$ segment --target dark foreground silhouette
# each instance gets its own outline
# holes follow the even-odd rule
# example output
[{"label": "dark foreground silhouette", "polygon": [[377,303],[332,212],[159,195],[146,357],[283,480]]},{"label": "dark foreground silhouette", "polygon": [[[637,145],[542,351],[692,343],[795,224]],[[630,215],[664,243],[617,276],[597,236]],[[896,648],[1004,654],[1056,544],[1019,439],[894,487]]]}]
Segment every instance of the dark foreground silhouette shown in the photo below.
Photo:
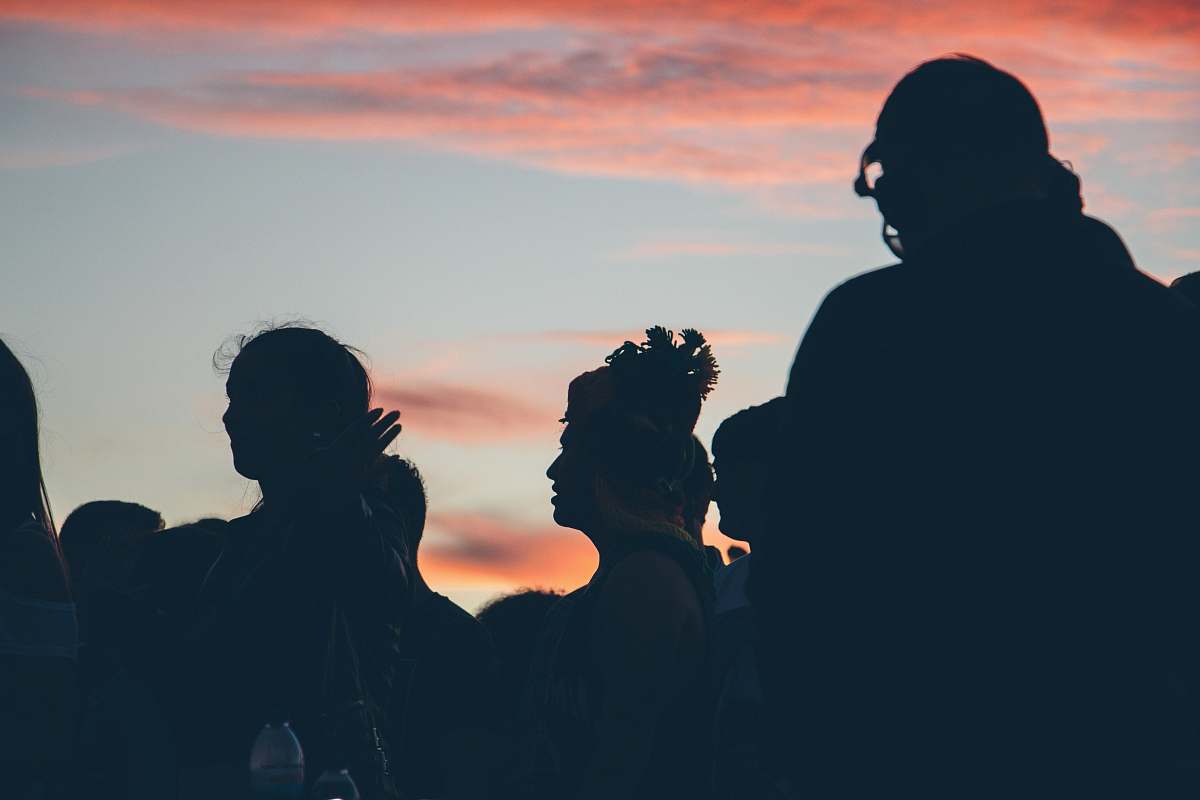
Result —
[{"label": "dark foreground silhouette", "polygon": [[1181,696],[1196,691],[1192,618],[1196,605],[1195,431],[1197,324],[1193,305],[1137,270],[1112,230],[1081,213],[1078,181],[1049,155],[1041,111],[1017,79],[973,58],[951,58],[924,64],[899,83],[881,112],[858,189],[876,198],[902,263],[848,281],[827,295],[799,347],[786,391],[790,425],[772,475],[770,536],[755,550],[751,592],[762,627],[763,663],[777,759],[803,793],[870,796],[912,789],[925,797],[1145,795],[1175,787],[1188,779],[1178,767],[1183,730],[1197,718]]},{"label": "dark foreground silhouette", "polygon": [[[566,595],[528,590],[486,606],[477,621],[432,588],[417,567],[429,500],[415,464],[383,452],[399,433],[398,414],[370,408],[371,382],[355,350],[300,324],[267,329],[220,351],[230,405],[223,417],[235,469],[262,490],[251,514],[164,529],[157,511],[125,502],[86,503],[63,524],[64,567],[40,469],[37,406],[28,374],[0,344],[0,795],[6,798],[123,797],[133,800],[259,796],[534,800],[1046,797],[1195,797],[1200,790],[1200,655],[1191,620],[1200,599],[1194,494],[1200,483],[1199,277],[1187,276],[1168,289],[1140,272],[1114,230],[1083,214],[1080,179],[1051,155],[1040,108],[1019,80],[977,59],[956,56],[920,65],[887,98],[853,188],[878,202],[885,240],[901,263],[851,279],[827,295],[798,349],[785,395],[725,419],[713,440],[714,465],[693,430],[718,371],[702,334],[652,328],[570,383],[559,454],[549,469],[555,522],[587,535],[600,559],[592,580]],[[753,547],[726,567],[702,534],[711,500],[717,500],[722,532]]]}]

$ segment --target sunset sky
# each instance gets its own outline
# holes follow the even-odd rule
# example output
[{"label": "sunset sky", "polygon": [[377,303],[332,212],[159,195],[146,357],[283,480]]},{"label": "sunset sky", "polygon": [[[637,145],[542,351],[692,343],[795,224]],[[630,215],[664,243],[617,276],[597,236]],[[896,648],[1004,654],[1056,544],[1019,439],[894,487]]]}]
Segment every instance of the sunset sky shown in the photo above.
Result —
[{"label": "sunset sky", "polygon": [[1128,0],[861,2],[554,0],[291,0],[186,0],[0,0],[0,234],[3,240],[0,333],[31,369],[43,405],[46,476],[58,518],[88,499],[127,499],[159,508],[171,523],[245,513],[257,495],[233,470],[220,420],[225,396],[210,357],[226,338],[270,320],[309,319],[369,354],[379,402],[404,411],[400,451],[420,464],[429,485],[431,516],[421,561],[433,584],[469,607],[518,584],[570,588],[586,580],[595,562],[580,534],[553,526],[545,469],[554,456],[567,382],[649,324],[701,328],[711,337],[723,373],[697,431],[706,442],[723,416],[781,393],[793,350],[821,296],[839,281],[888,261],[873,204],[855,198],[850,183],[881,103],[897,79],[922,60],[957,50],[978,55],[1021,76],[1038,96],[1050,126],[1053,152],[1081,172],[1087,209],[1121,231],[1142,269],[1165,280],[1200,268],[1200,3]]}]

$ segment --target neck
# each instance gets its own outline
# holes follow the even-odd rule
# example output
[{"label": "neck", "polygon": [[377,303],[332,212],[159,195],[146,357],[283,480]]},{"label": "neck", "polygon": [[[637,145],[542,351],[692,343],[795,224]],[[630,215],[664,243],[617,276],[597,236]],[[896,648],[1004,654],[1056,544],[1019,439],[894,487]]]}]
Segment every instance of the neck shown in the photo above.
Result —
[{"label": "neck", "polygon": [[579,529],[592,543],[599,555],[599,562],[601,567],[607,566],[612,560],[615,550],[616,537],[598,525],[593,525]]},{"label": "neck", "polygon": [[942,198],[942,202],[931,204],[928,225],[922,230],[907,236],[902,230],[901,238],[906,249],[919,249],[931,242],[942,238],[960,228],[971,225],[976,221],[988,218],[995,211],[1022,205],[1031,205],[1047,200],[1047,194],[1032,187],[1007,192],[983,194],[966,193]]},{"label": "neck", "polygon": [[258,480],[263,506],[277,506],[285,502],[294,488],[291,482],[279,476],[262,477]]}]

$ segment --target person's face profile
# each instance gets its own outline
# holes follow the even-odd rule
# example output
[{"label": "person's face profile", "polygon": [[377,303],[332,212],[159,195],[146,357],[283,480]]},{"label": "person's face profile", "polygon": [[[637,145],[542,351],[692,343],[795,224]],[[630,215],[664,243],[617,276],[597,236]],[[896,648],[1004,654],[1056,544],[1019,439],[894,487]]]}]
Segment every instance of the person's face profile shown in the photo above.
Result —
[{"label": "person's face profile", "polygon": [[583,530],[592,516],[594,505],[595,468],[584,454],[572,427],[568,423],[560,438],[561,451],[547,470],[547,476],[552,482],[552,492],[553,518],[559,526]]},{"label": "person's face profile", "polygon": [[303,435],[299,430],[302,426],[296,418],[297,405],[283,376],[274,375],[268,366],[239,356],[231,368],[226,387],[228,406],[222,418],[229,439],[236,472],[254,481],[268,476],[284,463],[301,455]]},{"label": "person's face profile", "polygon": [[731,538],[743,541],[748,541],[760,534],[764,526],[764,510],[769,470],[766,463],[755,461],[727,461],[719,459],[713,463],[716,476],[715,500],[719,510],[719,530]]}]

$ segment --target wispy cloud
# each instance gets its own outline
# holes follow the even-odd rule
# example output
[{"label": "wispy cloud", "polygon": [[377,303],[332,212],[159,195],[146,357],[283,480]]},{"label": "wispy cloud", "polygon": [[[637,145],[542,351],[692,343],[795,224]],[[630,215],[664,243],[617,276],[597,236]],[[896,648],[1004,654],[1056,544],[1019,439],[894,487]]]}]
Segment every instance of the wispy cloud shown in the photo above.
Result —
[{"label": "wispy cloud", "polygon": [[535,525],[522,524],[510,518],[475,512],[440,512],[429,515],[429,528],[421,547],[420,559],[422,570],[433,582],[460,585],[533,585],[566,589],[573,589],[587,582],[597,565],[596,550],[581,533],[558,527],[550,523]]},{"label": "wispy cloud", "polygon": [[1168,207],[1150,211],[1146,216],[1147,227],[1154,232],[1159,233],[1169,232],[1184,224],[1189,220],[1200,219],[1200,207]]},{"label": "wispy cloud", "polygon": [[0,17],[45,22],[89,29],[153,28],[170,30],[201,29],[220,31],[278,31],[300,36],[353,30],[397,32],[474,29],[523,29],[557,25],[575,25],[592,29],[660,30],[667,25],[672,33],[718,25],[734,27],[770,27],[796,36],[796,29],[826,31],[860,30],[891,35],[929,34],[950,25],[965,35],[998,34],[1014,37],[1075,30],[1087,35],[1107,35],[1140,41],[1167,41],[1195,32],[1200,11],[1188,0],[1147,0],[1134,4],[1116,0],[1065,0],[1049,5],[1039,0],[1020,0],[973,4],[968,13],[956,0],[934,0],[912,4],[899,13],[891,0],[864,0],[852,4],[831,0],[744,0],[738,3],[710,0],[681,3],[668,0],[442,0],[436,4],[409,0],[359,0],[351,4],[325,0],[298,0],[285,4],[264,0],[209,2],[205,0],[59,0],[49,3],[27,0],[1,0]]},{"label": "wispy cloud", "polygon": [[503,389],[424,380],[391,382],[375,386],[375,393],[379,404],[400,410],[406,434],[462,444],[476,444],[502,442],[543,437],[550,440],[557,435],[561,410]]},{"label": "wispy cloud", "polygon": [[[558,45],[483,58],[452,53],[435,67],[398,63],[393,69],[309,71],[278,69],[225,73],[187,84],[96,88],[85,91],[32,90],[45,97],[118,110],[172,127],[229,136],[332,140],[399,140],[574,174],[705,183],[751,191],[846,181],[883,98],[902,69],[950,47],[975,49],[1024,75],[1040,95],[1052,123],[1093,123],[1100,120],[1176,121],[1200,119],[1199,12],[1191,2],[1134,4],[1077,0],[1052,5],[1026,0],[963,11],[959,2],[909,3],[899,14],[891,1],[877,0],[849,5],[831,2],[640,2],[457,0],[439,3],[303,0],[283,7],[261,0],[226,3],[109,0],[58,3],[0,0],[0,16],[91,28],[130,27],[262,31],[341,37],[356,31],[496,31],[531,28],[560,31]],[[1060,156],[1096,155],[1108,144],[1093,132],[1072,132],[1055,138]],[[940,30],[954,30],[953,44]]]}]

